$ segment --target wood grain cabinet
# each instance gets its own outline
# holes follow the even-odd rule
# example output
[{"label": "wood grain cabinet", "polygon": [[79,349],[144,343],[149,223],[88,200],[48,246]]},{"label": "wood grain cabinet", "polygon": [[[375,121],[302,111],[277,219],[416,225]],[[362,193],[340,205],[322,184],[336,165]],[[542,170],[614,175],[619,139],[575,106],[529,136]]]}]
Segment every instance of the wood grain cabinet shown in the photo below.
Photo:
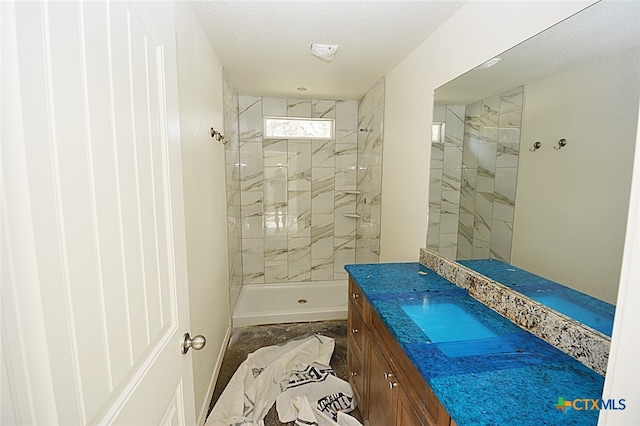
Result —
[{"label": "wood grain cabinet", "polygon": [[348,335],[347,346],[347,361],[350,378],[349,379],[354,391],[361,412],[364,416],[364,402],[365,376],[364,363],[366,346],[368,338],[368,331],[363,318],[366,318],[365,307],[368,311],[369,305],[364,303],[364,295],[358,287],[350,285],[349,290],[348,325],[347,331]]},{"label": "wood grain cabinet", "polygon": [[349,282],[348,337],[347,359],[352,387],[366,426],[456,426],[451,418],[380,319],[371,307],[357,284],[350,277]]}]

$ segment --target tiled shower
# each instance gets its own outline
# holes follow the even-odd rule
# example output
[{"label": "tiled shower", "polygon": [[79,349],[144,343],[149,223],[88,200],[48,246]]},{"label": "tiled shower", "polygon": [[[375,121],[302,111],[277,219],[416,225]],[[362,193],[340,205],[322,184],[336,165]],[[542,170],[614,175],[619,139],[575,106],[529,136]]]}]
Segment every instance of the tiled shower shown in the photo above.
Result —
[{"label": "tiled shower", "polygon": [[379,261],[380,245],[381,203],[382,165],[384,106],[384,81],[380,81],[373,89],[369,90],[365,96],[360,100],[358,107],[358,155],[357,188],[359,192],[356,212],[360,217],[356,234],[356,263],[375,263]]},{"label": "tiled shower", "polygon": [[[238,96],[229,83],[225,83],[225,130],[226,134],[229,261],[232,308],[236,302],[242,285],[285,284],[308,282],[346,281],[345,264],[360,262],[377,262],[379,258],[380,211],[381,195],[382,127],[384,104],[384,81],[380,81],[359,101],[304,99],[276,97]],[[335,120],[335,137],[330,140],[296,139],[269,139],[263,137],[263,117],[331,118]]]},{"label": "tiled shower", "polygon": [[232,312],[236,305],[241,291],[243,278],[242,259],[241,205],[240,200],[240,176],[239,172],[240,156],[238,131],[239,127],[239,97],[235,90],[225,77],[223,80],[225,152],[227,211],[228,268],[230,291],[230,304]]},{"label": "tiled shower", "polygon": [[432,141],[429,216],[427,247],[447,257],[454,259],[476,259],[493,258],[510,261],[514,216],[524,87],[519,87],[465,106],[436,105],[434,111],[434,123],[444,123],[443,137]]}]

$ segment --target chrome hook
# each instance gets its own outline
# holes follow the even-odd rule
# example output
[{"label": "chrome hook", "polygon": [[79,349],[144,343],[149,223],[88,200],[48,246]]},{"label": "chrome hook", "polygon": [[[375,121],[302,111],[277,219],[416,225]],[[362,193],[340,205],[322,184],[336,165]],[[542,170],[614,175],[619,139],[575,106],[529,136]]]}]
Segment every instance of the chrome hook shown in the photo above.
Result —
[{"label": "chrome hook", "polygon": [[533,152],[541,148],[542,145],[540,141],[536,141],[533,145],[533,148],[530,148],[529,151]]},{"label": "chrome hook", "polygon": [[558,145],[553,147],[555,150],[559,150],[567,145],[567,140],[563,138],[558,141]]},{"label": "chrome hook", "polygon": [[211,128],[211,137],[218,141],[224,143],[222,144],[226,144],[226,142],[224,139],[224,135],[218,131],[213,128]]}]

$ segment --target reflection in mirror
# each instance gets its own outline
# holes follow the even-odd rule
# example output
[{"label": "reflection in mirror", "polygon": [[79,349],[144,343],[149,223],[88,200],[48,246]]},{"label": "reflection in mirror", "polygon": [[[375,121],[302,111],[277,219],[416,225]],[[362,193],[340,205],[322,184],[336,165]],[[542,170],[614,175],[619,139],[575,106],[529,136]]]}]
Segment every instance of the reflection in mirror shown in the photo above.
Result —
[{"label": "reflection in mirror", "polygon": [[640,2],[624,2],[603,0],[502,54],[492,67],[488,62],[436,89],[433,123],[442,123],[443,137],[432,140],[429,224],[426,247],[452,259],[496,259],[606,302],[615,303],[620,273],[637,127],[640,84],[640,28],[637,24]]},{"label": "reflection in mirror", "polygon": [[612,335],[615,307],[611,304],[524,270],[499,260],[493,259],[479,259],[477,260],[457,260],[460,264],[519,292],[524,295],[593,329],[609,337]]}]

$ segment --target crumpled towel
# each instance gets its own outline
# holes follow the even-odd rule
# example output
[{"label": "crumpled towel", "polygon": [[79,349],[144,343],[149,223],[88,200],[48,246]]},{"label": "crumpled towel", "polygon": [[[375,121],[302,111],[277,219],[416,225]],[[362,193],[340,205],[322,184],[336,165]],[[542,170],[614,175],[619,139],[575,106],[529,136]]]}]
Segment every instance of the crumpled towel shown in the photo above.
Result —
[{"label": "crumpled towel", "polygon": [[[276,400],[283,392],[290,396],[281,398],[280,405],[289,417],[295,416],[292,420],[299,419],[306,424],[322,426],[361,426],[357,420],[347,414],[331,412],[330,408],[338,406],[349,397],[353,400],[351,409],[356,406],[349,384],[328,373],[324,381],[328,384],[339,384],[333,379],[340,381],[339,388],[332,387],[333,392],[327,392],[321,397],[328,397],[324,412],[318,409],[300,390],[292,390],[303,386],[295,386],[302,373],[307,371],[312,364],[317,369],[323,368],[333,371],[328,367],[334,348],[334,339],[321,335],[314,335],[304,339],[291,341],[281,346],[270,346],[261,348],[249,355],[236,371],[211,412],[206,422],[206,426],[264,426],[264,418]],[[341,393],[348,396],[333,397],[329,395]]]}]

